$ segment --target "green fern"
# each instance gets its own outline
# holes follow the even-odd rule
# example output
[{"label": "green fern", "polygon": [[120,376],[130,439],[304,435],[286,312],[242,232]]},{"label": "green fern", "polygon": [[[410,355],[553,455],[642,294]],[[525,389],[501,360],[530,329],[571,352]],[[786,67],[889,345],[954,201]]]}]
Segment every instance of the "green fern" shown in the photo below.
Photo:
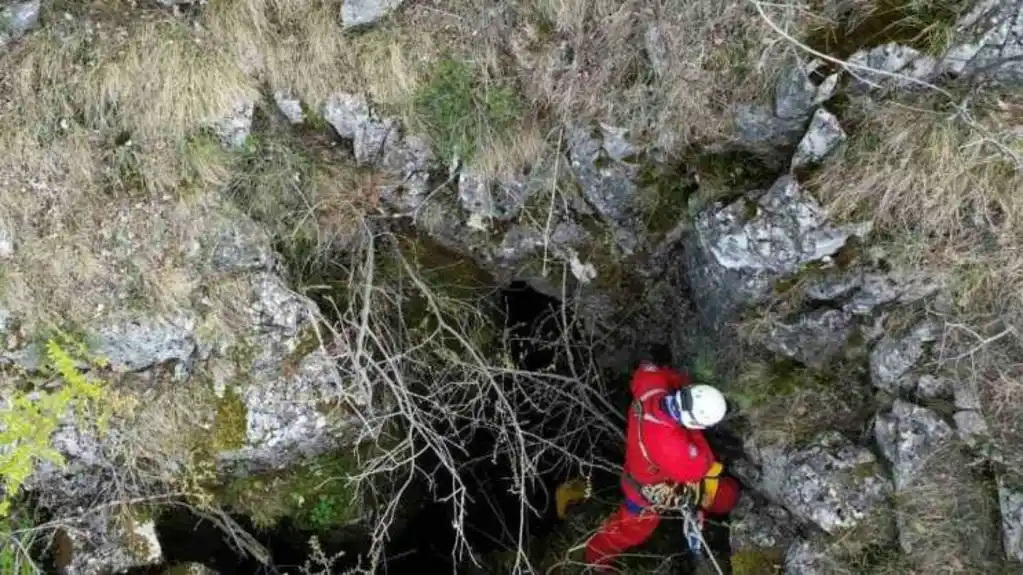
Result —
[{"label": "green fern", "polygon": [[12,501],[40,461],[46,461],[63,466],[63,456],[52,447],[52,435],[57,429],[64,415],[73,410],[79,425],[93,425],[101,431],[106,427],[109,410],[100,409],[94,421],[89,424],[90,408],[100,405],[103,397],[103,382],[89,377],[80,371],[74,357],[52,339],[46,341],[46,354],[52,368],[64,383],[55,391],[15,392],[8,400],[8,404],[0,410],[0,445],[8,447],[0,456],[0,482],[3,488],[3,498],[0,502],[0,517],[8,515]]}]

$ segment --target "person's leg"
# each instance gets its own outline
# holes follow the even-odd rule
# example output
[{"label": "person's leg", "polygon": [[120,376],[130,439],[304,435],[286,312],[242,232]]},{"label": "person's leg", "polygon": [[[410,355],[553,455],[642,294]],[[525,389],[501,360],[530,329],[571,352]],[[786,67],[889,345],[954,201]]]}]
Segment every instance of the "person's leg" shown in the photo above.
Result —
[{"label": "person's leg", "polygon": [[601,528],[587,543],[586,554],[586,563],[593,565],[606,565],[612,561],[624,551],[645,541],[653,532],[660,521],[659,515],[651,511],[645,511],[635,514],[624,502],[615,513],[603,524]]}]

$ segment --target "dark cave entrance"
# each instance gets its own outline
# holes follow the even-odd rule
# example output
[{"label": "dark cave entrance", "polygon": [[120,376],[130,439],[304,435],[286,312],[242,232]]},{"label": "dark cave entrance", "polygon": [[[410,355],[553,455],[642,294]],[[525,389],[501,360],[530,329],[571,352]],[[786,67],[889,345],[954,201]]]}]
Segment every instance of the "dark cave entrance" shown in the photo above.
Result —
[{"label": "dark cave entrance", "polygon": [[[507,458],[492,455],[498,438],[492,433],[476,433],[463,439],[467,448],[460,456],[460,473],[468,479],[463,533],[477,558],[515,547],[521,529],[526,538],[542,538],[559,526],[552,497],[557,485],[569,477],[565,470],[542,473],[538,482],[530,484],[524,496],[539,513],[522,513],[521,498],[514,491],[513,470]],[[236,553],[218,528],[182,507],[169,509],[158,521],[157,528],[164,550],[167,566],[187,562],[203,563],[224,574],[297,573],[307,557],[309,537],[317,536],[328,556],[343,550],[345,556],[335,565],[338,572],[354,565],[359,553],[370,546],[365,534],[341,531],[324,532],[307,531],[286,520],[268,530],[257,530],[246,517],[235,517],[241,526],[249,530],[273,557],[273,566],[266,566]],[[393,532],[385,550],[386,560],[381,572],[396,574],[433,572],[468,573],[473,567],[469,556],[457,561],[451,556],[455,540],[451,503],[432,500],[429,483],[442,484],[451,478],[429,452],[416,461],[421,469],[435,469],[432,478],[416,478],[419,502],[408,501],[415,509],[400,530]],[[517,369],[525,371],[553,370],[562,374],[568,370],[565,336],[571,341],[574,335],[563,330],[563,320],[570,315],[559,300],[540,293],[523,282],[511,282],[488,299],[503,324],[507,350]],[[541,416],[546,406],[527,401],[516,401],[522,421],[551,421]],[[609,460],[621,459],[620,444],[610,442],[585,446],[591,450],[601,450]],[[615,491],[618,477],[599,473],[593,478],[595,490]],[[538,467],[556,469],[555,462],[538,462]],[[628,401],[624,395],[612,402],[616,407]],[[134,573],[158,573],[158,569],[141,569]],[[538,427],[532,432],[542,435],[548,431]]]}]

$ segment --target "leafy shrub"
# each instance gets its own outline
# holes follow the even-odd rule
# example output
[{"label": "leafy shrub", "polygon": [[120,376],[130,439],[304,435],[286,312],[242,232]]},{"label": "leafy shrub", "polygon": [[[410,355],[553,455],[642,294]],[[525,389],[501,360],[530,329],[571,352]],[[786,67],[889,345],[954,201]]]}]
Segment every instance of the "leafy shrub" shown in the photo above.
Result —
[{"label": "leafy shrub", "polygon": [[46,354],[49,364],[46,371],[59,377],[62,384],[58,390],[15,391],[0,411],[0,445],[6,447],[0,455],[0,478],[3,488],[3,498],[0,502],[0,516],[8,516],[12,500],[40,461],[48,461],[61,466],[64,462],[62,456],[53,448],[51,439],[63,418],[70,412],[74,413],[80,426],[89,421],[99,429],[105,428],[108,415],[105,410],[94,411],[104,397],[103,382],[85,374],[78,368],[79,362],[54,339],[46,341]]},{"label": "leafy shrub", "polygon": [[428,81],[415,95],[414,104],[415,119],[432,139],[440,157],[446,160],[458,157],[463,163],[471,158],[480,146],[503,137],[521,116],[523,105],[517,92],[506,85],[485,82],[471,64],[451,59],[444,59],[436,65]]}]

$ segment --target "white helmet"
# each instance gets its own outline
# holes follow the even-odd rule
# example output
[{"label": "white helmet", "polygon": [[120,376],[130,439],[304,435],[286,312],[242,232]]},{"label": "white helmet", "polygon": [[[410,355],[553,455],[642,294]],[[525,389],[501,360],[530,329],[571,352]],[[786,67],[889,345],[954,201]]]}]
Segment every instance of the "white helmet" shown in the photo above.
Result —
[{"label": "white helmet", "polygon": [[682,388],[673,394],[679,422],[684,426],[691,429],[705,429],[719,423],[724,417],[727,411],[726,401],[722,393],[717,389],[708,385],[699,384]]}]

